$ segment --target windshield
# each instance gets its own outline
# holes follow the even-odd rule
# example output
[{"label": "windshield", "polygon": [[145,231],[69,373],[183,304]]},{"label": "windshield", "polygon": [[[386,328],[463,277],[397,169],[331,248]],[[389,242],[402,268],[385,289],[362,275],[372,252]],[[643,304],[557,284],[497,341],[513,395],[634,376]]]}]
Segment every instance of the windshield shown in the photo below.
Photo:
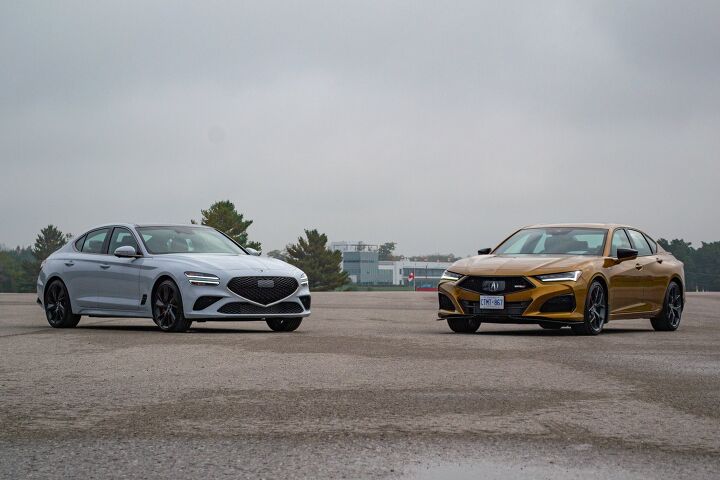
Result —
[{"label": "windshield", "polygon": [[566,227],[561,228],[532,228],[520,230],[500,245],[493,253],[512,255],[520,254],[525,255],[544,255],[549,254],[602,256],[607,233],[606,229]]},{"label": "windshield", "polygon": [[191,253],[212,253],[235,254],[247,254],[243,249],[219,232],[211,228],[195,227],[185,227],[156,226],[152,227],[137,227],[145,246],[150,254]]}]

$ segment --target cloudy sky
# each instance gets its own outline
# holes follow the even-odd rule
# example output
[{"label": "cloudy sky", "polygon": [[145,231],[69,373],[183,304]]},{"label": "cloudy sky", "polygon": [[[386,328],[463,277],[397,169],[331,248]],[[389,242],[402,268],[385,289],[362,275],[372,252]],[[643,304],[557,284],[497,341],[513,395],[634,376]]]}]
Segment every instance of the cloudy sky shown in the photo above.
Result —
[{"label": "cloudy sky", "polygon": [[284,246],[307,227],[318,228],[334,240],[396,241],[400,252],[410,254],[440,251],[462,254],[491,245],[518,226],[537,222],[616,221],[638,225],[657,237],[682,237],[695,242],[720,239],[720,34],[720,1],[477,2],[350,1],[292,2],[1,2],[0,16],[0,244],[30,244],[38,230],[49,222],[75,234],[104,221],[187,222],[215,200],[230,199],[254,222],[249,234],[267,250]]}]

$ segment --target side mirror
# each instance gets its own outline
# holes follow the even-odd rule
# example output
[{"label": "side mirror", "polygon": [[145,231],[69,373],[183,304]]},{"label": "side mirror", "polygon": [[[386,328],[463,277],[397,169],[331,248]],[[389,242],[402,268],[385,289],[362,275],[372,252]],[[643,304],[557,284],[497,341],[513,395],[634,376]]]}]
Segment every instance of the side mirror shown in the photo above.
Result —
[{"label": "side mirror", "polygon": [[491,253],[492,249],[493,248],[484,248],[477,251],[478,255],[486,255]]},{"label": "side mirror", "polygon": [[618,248],[617,251],[617,257],[619,261],[622,261],[629,260],[637,258],[638,254],[638,251],[634,249]]},{"label": "side mirror", "polygon": [[247,247],[245,249],[248,253],[249,254],[255,256],[260,256],[261,254],[261,252],[253,248]]},{"label": "side mirror", "polygon": [[142,256],[139,255],[134,247],[127,245],[125,246],[121,246],[117,248],[114,252],[114,256],[121,258],[138,258]]}]

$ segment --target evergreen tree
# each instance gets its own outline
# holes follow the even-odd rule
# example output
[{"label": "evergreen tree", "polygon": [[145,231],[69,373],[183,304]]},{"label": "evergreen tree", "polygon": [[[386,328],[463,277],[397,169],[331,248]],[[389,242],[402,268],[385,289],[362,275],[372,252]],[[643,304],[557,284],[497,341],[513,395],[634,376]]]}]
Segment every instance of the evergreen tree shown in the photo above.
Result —
[{"label": "evergreen tree", "polygon": [[305,272],[308,276],[311,289],[320,291],[327,290],[333,290],[345,284],[349,281],[347,273],[341,270],[342,255],[340,251],[332,251],[327,246],[327,235],[319,233],[317,229],[309,230],[305,229],[306,238],[299,237],[297,244],[287,245],[287,261]]},{"label": "evergreen tree", "polygon": [[31,251],[32,256],[23,260],[23,275],[17,279],[16,288],[21,291],[32,291],[39,273],[42,262],[54,252],[66,244],[72,235],[65,234],[52,224],[42,229],[37,236]]},{"label": "evergreen tree", "polygon": [[[212,227],[226,234],[242,246],[261,250],[261,243],[253,241],[249,241],[247,230],[253,222],[252,220],[245,220],[243,215],[237,211],[235,205],[228,200],[216,202],[206,210],[201,210],[202,217],[201,224]],[[197,223],[193,219],[191,223]]]}]

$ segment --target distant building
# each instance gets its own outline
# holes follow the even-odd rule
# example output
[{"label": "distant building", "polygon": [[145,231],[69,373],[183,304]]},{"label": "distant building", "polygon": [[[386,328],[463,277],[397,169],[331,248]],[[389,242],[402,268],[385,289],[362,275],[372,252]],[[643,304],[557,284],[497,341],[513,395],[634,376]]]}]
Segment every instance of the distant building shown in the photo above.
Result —
[{"label": "distant building", "polygon": [[[378,244],[368,244],[358,241],[331,242],[331,249],[340,251],[343,255],[342,262],[342,269],[347,272],[352,283],[368,286],[414,286],[418,288],[436,288],[444,270],[450,266],[451,262],[433,262],[404,260],[392,261],[379,260]],[[410,280],[411,273],[415,280]]]}]

